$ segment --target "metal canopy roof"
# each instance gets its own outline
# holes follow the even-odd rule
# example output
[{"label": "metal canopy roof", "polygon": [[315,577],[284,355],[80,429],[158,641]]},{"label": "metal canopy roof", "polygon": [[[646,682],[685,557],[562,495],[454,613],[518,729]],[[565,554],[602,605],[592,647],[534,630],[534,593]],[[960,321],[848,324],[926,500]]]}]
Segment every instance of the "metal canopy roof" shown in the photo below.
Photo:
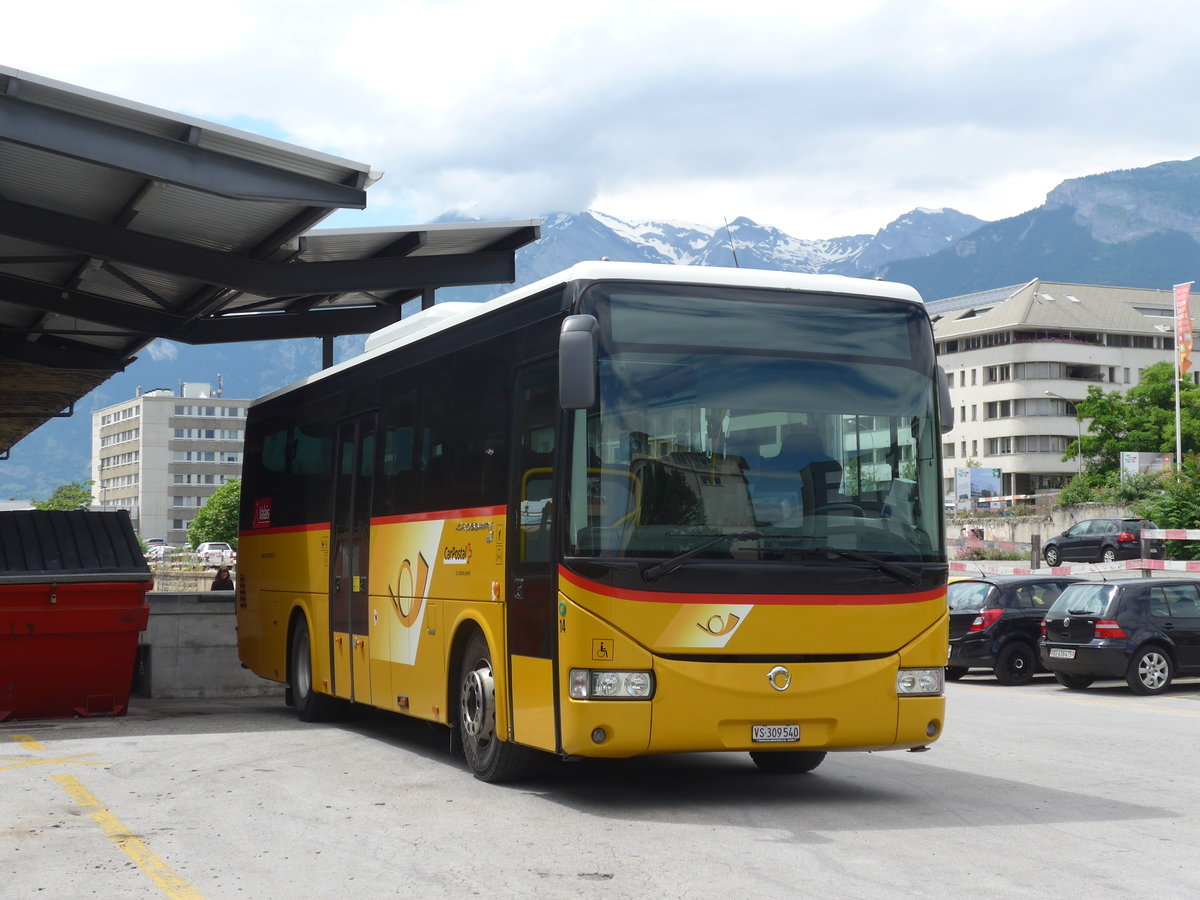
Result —
[{"label": "metal canopy roof", "polygon": [[515,281],[515,251],[540,236],[537,220],[309,231],[337,208],[365,208],[367,186],[377,178],[367,166],[24,73],[0,66],[0,459],[17,442],[133,361],[135,354],[157,337],[194,344],[368,333],[398,320],[402,303],[420,296],[428,306],[435,287]]}]

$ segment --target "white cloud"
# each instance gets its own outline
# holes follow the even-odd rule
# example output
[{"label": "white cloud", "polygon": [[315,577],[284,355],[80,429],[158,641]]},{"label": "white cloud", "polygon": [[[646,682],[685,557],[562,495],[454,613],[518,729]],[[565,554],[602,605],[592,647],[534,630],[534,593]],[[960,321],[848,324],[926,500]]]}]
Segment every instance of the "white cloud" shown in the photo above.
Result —
[{"label": "white cloud", "polygon": [[1190,115],[1200,20],[1182,0],[1145,0],[1135,9],[1073,0],[1015,0],[1000,7],[949,0],[859,0],[750,3],[619,0],[576,5],[544,0],[319,3],[264,0],[186,5],[117,0],[101,6],[79,2],[18,5],[7,13],[0,54],[4,64],[167,109],[229,123],[365,162],[387,174],[369,193],[373,223],[412,224],[457,208],[487,218],[530,218],[552,210],[602,209],[615,215],[689,220],[712,225],[741,214],[809,238],[873,231],[915,206],[952,207],[987,219],[1013,215],[1037,205],[1062,178],[1200,155],[1200,122]]},{"label": "white cloud", "polygon": [[157,362],[167,360],[175,360],[178,356],[178,349],[177,345],[164,339],[159,338],[155,340],[145,348],[145,352],[149,355],[151,359]]}]

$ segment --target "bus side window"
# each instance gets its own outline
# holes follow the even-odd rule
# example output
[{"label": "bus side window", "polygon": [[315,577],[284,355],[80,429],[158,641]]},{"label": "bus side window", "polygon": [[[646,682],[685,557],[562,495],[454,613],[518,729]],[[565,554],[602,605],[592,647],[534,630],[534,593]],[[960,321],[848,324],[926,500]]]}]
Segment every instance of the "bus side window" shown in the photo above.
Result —
[{"label": "bus side window", "polygon": [[455,361],[456,409],[453,426],[453,482],[459,508],[504,505],[508,473],[508,435],[510,426],[511,386],[510,341],[499,341],[457,356]]},{"label": "bus side window", "polygon": [[378,490],[379,512],[385,514],[413,512],[417,509],[418,487],[418,467],[420,444],[416,418],[417,410],[417,388],[389,390],[381,415],[382,441],[382,460]]},{"label": "bus side window", "polygon": [[419,508],[425,510],[448,510],[458,508],[452,478],[451,414],[454,397],[453,370],[447,360],[422,368],[419,379],[423,385],[421,400],[422,455],[420,459],[421,479],[421,499]]}]

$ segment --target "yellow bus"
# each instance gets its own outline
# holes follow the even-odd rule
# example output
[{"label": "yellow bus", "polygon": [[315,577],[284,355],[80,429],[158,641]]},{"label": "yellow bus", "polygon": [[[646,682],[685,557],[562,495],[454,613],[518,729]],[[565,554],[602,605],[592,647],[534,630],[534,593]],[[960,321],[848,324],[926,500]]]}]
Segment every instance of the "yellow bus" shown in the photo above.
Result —
[{"label": "yellow bus", "polygon": [[810,772],[830,751],[928,748],[942,733],[948,633],[940,465],[941,433],[951,425],[948,389],[935,359],[930,321],[917,293],[904,285],[831,276],[601,261],[585,263],[488,303],[437,305],[369,336],[364,354],[257,401],[248,413],[242,489],[238,578],[238,636],[241,661],[257,674],[287,685],[287,699],[304,721],[332,717],[351,702],[443,724],[474,774],[487,782],[518,778],[539,756],[620,758],[676,752],[743,751],[767,772]]}]

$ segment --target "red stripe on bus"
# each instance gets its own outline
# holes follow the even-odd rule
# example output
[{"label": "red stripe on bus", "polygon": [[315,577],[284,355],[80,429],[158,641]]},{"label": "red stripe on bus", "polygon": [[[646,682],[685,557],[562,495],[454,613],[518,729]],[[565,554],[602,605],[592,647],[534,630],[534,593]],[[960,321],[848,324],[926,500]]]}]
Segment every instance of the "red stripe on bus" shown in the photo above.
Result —
[{"label": "red stripe on bus", "polygon": [[493,506],[467,509],[438,511],[378,517],[371,520],[372,526],[379,525],[412,522],[472,518],[503,515],[507,508],[503,506]]},{"label": "red stripe on bus", "polygon": [[261,527],[248,530],[239,531],[239,538],[268,534],[279,534],[326,530],[330,529],[332,523],[324,522],[290,526],[266,527]]},{"label": "red stripe on bus", "polygon": [[559,566],[559,576],[577,587],[602,595],[634,602],[685,604],[726,604],[820,606],[859,606],[912,604],[944,599],[944,587],[916,593],[898,594],[846,595],[762,594],[738,594],[732,593],[710,594],[649,591],[616,588],[584,578]]}]

